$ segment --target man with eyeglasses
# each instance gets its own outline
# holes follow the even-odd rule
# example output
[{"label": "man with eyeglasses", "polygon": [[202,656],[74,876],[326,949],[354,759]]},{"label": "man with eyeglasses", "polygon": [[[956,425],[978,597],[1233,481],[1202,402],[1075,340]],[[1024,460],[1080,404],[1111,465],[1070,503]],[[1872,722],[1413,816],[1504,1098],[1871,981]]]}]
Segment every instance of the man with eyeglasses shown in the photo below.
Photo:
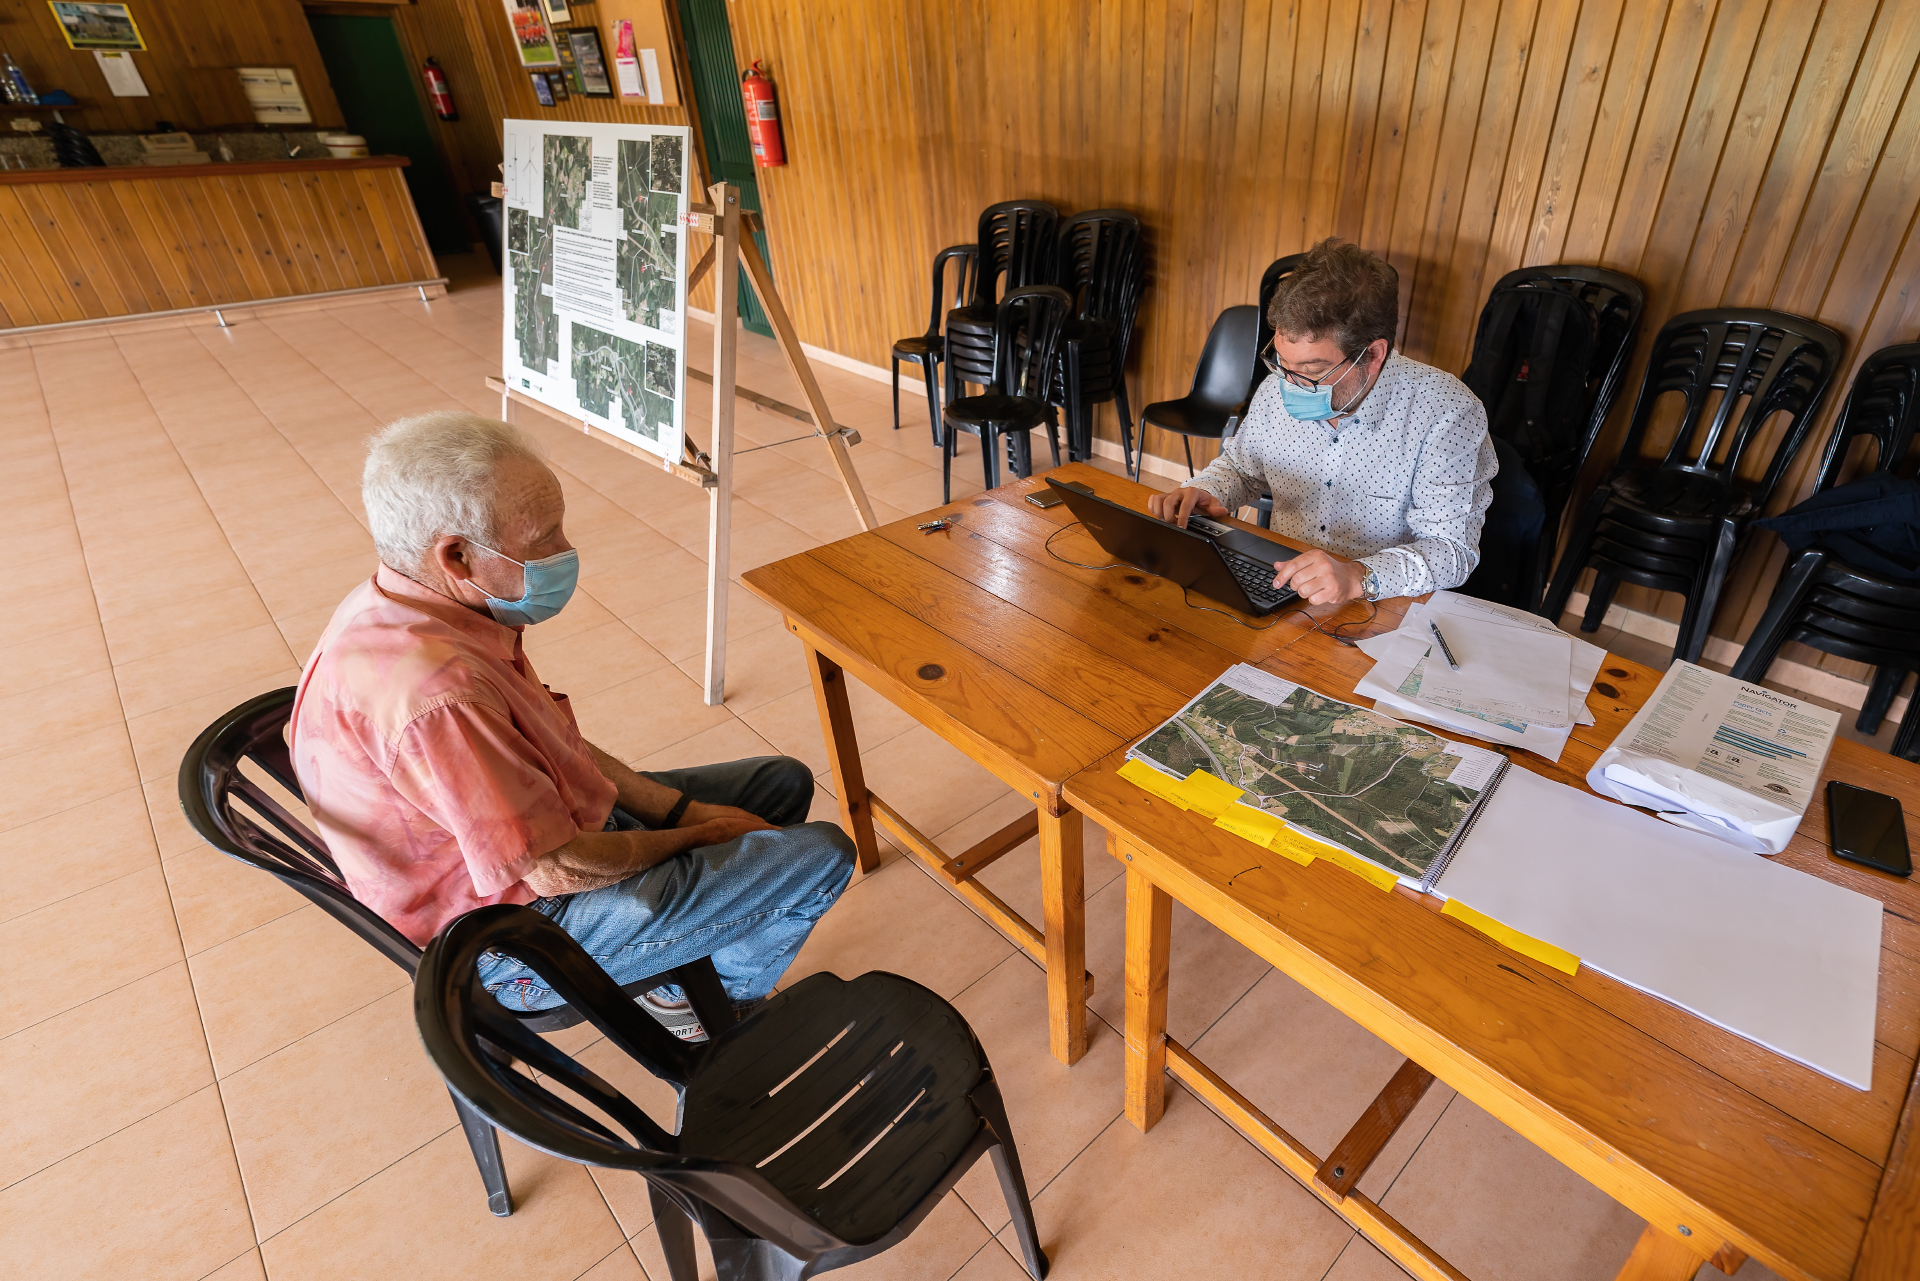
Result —
[{"label": "man with eyeglasses", "polygon": [[1184,486],[1150,498],[1150,513],[1184,528],[1191,514],[1223,517],[1272,492],[1274,531],[1315,548],[1276,565],[1275,587],[1290,586],[1311,606],[1420,594],[1463,584],[1479,562],[1479,538],[1498,466],[1483,405],[1456,377],[1392,350],[1398,317],[1398,273],[1389,263],[1353,244],[1330,238],[1315,245],[1275,292],[1268,315],[1276,336],[1261,356],[1271,374],[1254,395],[1238,434],[1223,441],[1220,456]]}]

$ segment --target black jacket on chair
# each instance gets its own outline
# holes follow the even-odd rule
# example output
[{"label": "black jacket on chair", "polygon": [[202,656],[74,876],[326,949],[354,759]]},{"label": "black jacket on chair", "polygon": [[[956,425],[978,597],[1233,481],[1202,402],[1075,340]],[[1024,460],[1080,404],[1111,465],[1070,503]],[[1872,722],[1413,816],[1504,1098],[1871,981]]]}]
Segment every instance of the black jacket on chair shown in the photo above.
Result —
[{"label": "black jacket on chair", "polygon": [[1890,581],[1920,585],[1920,480],[1903,479],[1886,472],[1874,472],[1859,480],[1817,493],[1779,516],[1754,521],[1756,527],[1778,532],[1791,553],[1797,553],[1816,544],[1854,568]]}]

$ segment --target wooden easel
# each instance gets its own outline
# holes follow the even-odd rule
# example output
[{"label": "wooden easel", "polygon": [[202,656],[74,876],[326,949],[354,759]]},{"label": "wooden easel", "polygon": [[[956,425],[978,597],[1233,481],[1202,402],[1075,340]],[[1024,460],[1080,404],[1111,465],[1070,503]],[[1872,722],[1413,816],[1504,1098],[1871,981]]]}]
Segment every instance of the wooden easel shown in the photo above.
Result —
[{"label": "wooden easel", "polygon": [[[707,188],[708,203],[691,203],[685,221],[690,230],[709,234],[714,240],[688,276],[688,293],[717,266],[714,310],[710,463],[664,460],[619,437],[509,388],[503,378],[487,378],[487,385],[502,395],[502,418],[510,422],[518,405],[534,408],[619,449],[659,465],[670,474],[707,489],[709,500],[707,645],[704,672],[704,699],[710,707],[723,704],[728,604],[735,401],[738,396],[811,425],[826,442],[847,495],[865,531],[878,524],[847,448],[852,431],[834,423],[816,378],[752,235],[754,215],[740,210],[738,187],[721,182]],[[808,405],[804,411],[736,384],[738,333],[735,281],[743,265]],[[689,381],[702,376],[689,365]]]}]

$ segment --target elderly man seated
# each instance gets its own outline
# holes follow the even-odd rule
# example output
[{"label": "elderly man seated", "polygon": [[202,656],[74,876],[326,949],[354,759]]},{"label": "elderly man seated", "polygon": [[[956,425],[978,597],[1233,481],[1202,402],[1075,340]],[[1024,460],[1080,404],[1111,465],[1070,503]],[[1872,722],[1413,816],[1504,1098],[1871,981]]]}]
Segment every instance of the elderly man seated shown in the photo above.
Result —
[{"label": "elderly man seated", "polygon": [[[291,728],[292,758],[310,809],[353,894],[422,946],[446,921],[485,903],[529,904],[558,923],[622,985],[710,955],[731,998],[742,1007],[765,998],[851,876],[853,846],[836,824],[806,821],[815,782],[802,762],[776,756],[641,775],[583,739],[566,695],[543,686],[523,650],[523,629],[559,614],[575,590],[580,558],[563,531],[563,489],[528,438],[508,424],[464,413],[436,413],[396,422],[372,438],[363,476],[364,504],[381,565],[339,605],[303,672]],[[495,955],[482,964],[483,981],[502,1001],[524,1009],[551,1008],[560,998],[516,961]],[[647,993],[642,1006],[682,1038],[704,1035],[676,989]]]}]

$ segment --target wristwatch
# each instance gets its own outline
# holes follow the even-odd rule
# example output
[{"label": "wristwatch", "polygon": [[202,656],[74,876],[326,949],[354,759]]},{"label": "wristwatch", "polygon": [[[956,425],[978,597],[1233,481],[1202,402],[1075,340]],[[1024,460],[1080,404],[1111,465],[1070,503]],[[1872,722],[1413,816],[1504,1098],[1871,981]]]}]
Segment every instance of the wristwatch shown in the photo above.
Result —
[{"label": "wristwatch", "polygon": [[1373,568],[1369,567],[1363,582],[1363,591],[1366,599],[1370,602],[1378,602],[1381,589],[1377,573]]}]

